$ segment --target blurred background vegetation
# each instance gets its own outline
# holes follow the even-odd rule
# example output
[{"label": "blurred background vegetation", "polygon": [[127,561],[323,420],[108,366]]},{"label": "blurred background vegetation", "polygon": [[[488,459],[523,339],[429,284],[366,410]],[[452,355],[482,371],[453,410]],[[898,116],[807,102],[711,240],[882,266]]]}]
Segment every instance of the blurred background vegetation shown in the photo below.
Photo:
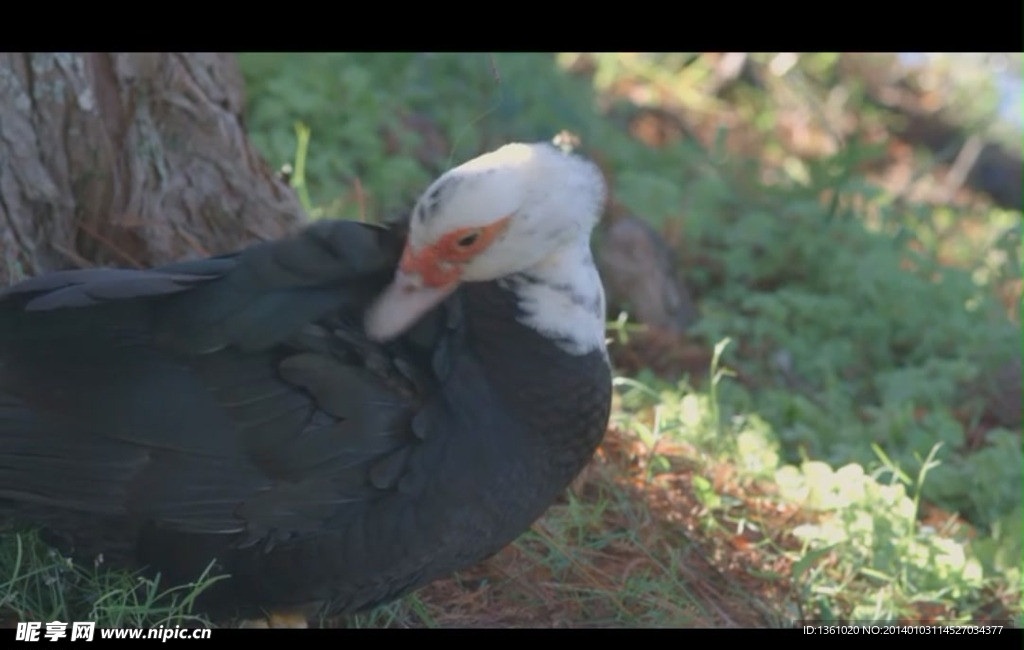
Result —
[{"label": "blurred background vegetation", "polygon": [[[1011,621],[1021,625],[1022,562],[1021,329],[1021,55],[721,53],[317,54],[241,54],[246,84],[246,129],[272,166],[289,178],[310,217],[385,220],[401,216],[433,177],[451,166],[511,140],[545,140],[567,128],[608,176],[612,197],[597,247],[611,246],[606,226],[626,216],[643,220],[663,245],[699,316],[683,332],[664,331],[635,322],[628,300],[615,305],[608,327],[618,386],[611,430],[594,463],[531,531],[486,563],[364,615],[322,623],[355,626],[660,626],[787,625],[799,620]],[[0,601],[24,588],[17,575],[0,586]],[[105,591],[93,583],[61,578],[85,586],[85,601]],[[159,620],[171,623],[188,613],[164,607]],[[50,586],[69,570],[55,565],[45,576]],[[7,544],[0,552],[20,558],[29,551]]]},{"label": "blurred background vegetation", "polygon": [[[1017,618],[1021,616],[1021,55],[720,54],[362,54],[242,55],[247,86],[247,129],[270,163],[285,168],[312,218],[388,219],[400,214],[439,171],[510,140],[542,140],[568,128],[606,172],[613,192],[609,214],[635,214],[654,228],[670,247],[701,316],[683,335],[666,336],[620,319],[612,328],[613,352],[621,378],[615,425],[598,463],[601,469],[509,552],[536,560],[504,584],[541,570],[534,599],[552,622],[653,624],[750,623],[749,604],[727,585],[758,595],[762,619]],[[459,611],[442,585],[388,610],[389,621],[406,624],[478,622],[484,606],[465,596]],[[642,587],[621,573],[630,560],[646,577]],[[579,522],[581,502],[600,507],[594,521]],[[528,622],[519,614],[494,614],[487,621]],[[706,561],[704,570],[685,569],[696,553]],[[718,585],[714,595],[700,594],[699,581]]]}]

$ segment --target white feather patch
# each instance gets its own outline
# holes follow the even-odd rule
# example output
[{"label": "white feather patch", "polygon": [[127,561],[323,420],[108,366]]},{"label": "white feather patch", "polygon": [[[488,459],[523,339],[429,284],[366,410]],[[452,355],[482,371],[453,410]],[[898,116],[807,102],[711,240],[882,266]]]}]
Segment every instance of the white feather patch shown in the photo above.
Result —
[{"label": "white feather patch", "polygon": [[607,358],[605,339],[605,296],[598,272],[594,266],[588,244],[565,249],[526,272],[509,278],[503,284],[516,293],[523,314],[519,319],[523,324],[554,340],[561,348],[574,355],[582,355],[599,349]]}]

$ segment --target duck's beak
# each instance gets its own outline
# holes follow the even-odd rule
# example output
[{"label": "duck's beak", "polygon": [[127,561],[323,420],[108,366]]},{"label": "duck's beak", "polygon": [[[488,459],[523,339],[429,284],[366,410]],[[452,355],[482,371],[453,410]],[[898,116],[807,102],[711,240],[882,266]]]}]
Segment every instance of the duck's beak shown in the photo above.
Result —
[{"label": "duck's beak", "polygon": [[365,314],[365,327],[368,337],[377,341],[385,341],[395,338],[406,331],[431,309],[439,304],[457,288],[459,283],[458,269],[448,268],[439,262],[435,252],[429,247],[417,253],[407,246],[400,266],[393,281]]}]

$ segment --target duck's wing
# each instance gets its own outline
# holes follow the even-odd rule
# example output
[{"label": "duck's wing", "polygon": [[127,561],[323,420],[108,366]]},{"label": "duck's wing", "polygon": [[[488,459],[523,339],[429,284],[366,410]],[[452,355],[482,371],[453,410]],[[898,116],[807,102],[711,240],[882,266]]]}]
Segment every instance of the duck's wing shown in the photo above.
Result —
[{"label": "duck's wing", "polygon": [[418,439],[412,419],[432,379],[432,354],[444,322],[428,318],[411,337],[384,349],[362,338],[362,311],[389,280],[401,251],[402,239],[387,230],[350,222],[319,223],[292,239],[259,245],[235,255],[181,263],[149,271],[88,270],[57,273],[30,280],[0,293],[0,509],[17,512],[92,547],[110,535],[112,519],[151,524],[179,532],[227,536],[234,547],[291,538],[318,530],[325,520],[398,487],[416,461],[412,449]]}]

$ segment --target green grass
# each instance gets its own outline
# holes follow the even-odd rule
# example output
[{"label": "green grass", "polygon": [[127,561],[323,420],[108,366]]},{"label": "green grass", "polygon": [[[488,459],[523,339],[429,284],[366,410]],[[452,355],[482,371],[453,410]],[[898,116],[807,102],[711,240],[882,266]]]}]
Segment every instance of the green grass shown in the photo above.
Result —
[{"label": "green grass", "polygon": [[[802,55],[784,75],[771,73],[775,55],[753,55],[760,82],[743,79],[715,95],[713,55],[371,54],[243,55],[249,134],[273,166],[291,165],[293,183],[312,218],[386,218],[401,213],[437,172],[511,139],[540,140],[568,127],[608,174],[615,204],[657,226],[678,249],[682,270],[702,314],[688,338],[714,358],[706,372],[620,376],[612,431],[599,457],[567,497],[512,546],[482,565],[367,613],[321,623],[357,627],[428,627],[462,625],[617,626],[779,625],[795,620],[973,619],[1011,616],[1021,624],[1022,431],[985,420],[985,394],[999,365],[1020,357],[1021,214],[992,208],[984,199],[937,204],[885,185],[874,170],[885,166],[889,117],[868,104],[860,82],[843,77],[839,55]],[[0,576],[13,575],[3,594],[8,609],[40,616],[95,615],[142,624],[188,614],[186,591],[170,606],[158,585],[71,566],[42,550],[14,555],[7,535],[0,556]],[[637,124],[651,107],[681,116],[660,141],[645,142]],[[644,328],[621,320],[609,326],[613,355],[644,342]],[[916,152],[914,189],[941,182],[941,167],[930,153]],[[804,124],[817,148],[803,153],[780,124]]]},{"label": "green grass", "polygon": [[107,570],[100,565],[89,567],[74,562],[43,543],[33,531],[5,534],[0,541],[0,577],[0,610],[5,618],[35,621],[93,621],[100,627],[150,627],[180,625],[210,627],[212,622],[193,611],[196,597],[218,579],[204,576],[194,584],[165,586],[161,584],[159,578],[153,579],[129,572]]},{"label": "green grass", "polygon": [[[720,427],[715,425],[717,415],[710,395],[685,386],[647,385],[630,382],[617,423],[643,440],[648,420],[657,420],[659,437],[692,444],[682,456],[709,467],[715,463],[726,463],[737,471],[738,482],[767,479],[775,502],[796,504],[810,520],[783,531],[795,537],[797,544],[766,544],[759,554],[766,565],[777,556],[791,560],[791,591],[778,614],[795,619],[878,621],[921,618],[921,605],[941,605],[944,620],[977,620],[992,602],[992,590],[1020,583],[1020,567],[985,565],[985,551],[949,530],[937,530],[918,522],[920,501],[942,464],[936,461],[942,443],[935,444],[915,476],[909,476],[876,446],[881,467],[870,475],[859,463],[849,463],[837,469],[819,460],[786,465],[780,461],[777,436],[761,418],[737,415]],[[729,517],[708,519],[709,536],[734,531],[740,522],[770,527],[741,500],[715,492],[708,480],[694,476],[694,493],[710,515],[730,513]]]}]

